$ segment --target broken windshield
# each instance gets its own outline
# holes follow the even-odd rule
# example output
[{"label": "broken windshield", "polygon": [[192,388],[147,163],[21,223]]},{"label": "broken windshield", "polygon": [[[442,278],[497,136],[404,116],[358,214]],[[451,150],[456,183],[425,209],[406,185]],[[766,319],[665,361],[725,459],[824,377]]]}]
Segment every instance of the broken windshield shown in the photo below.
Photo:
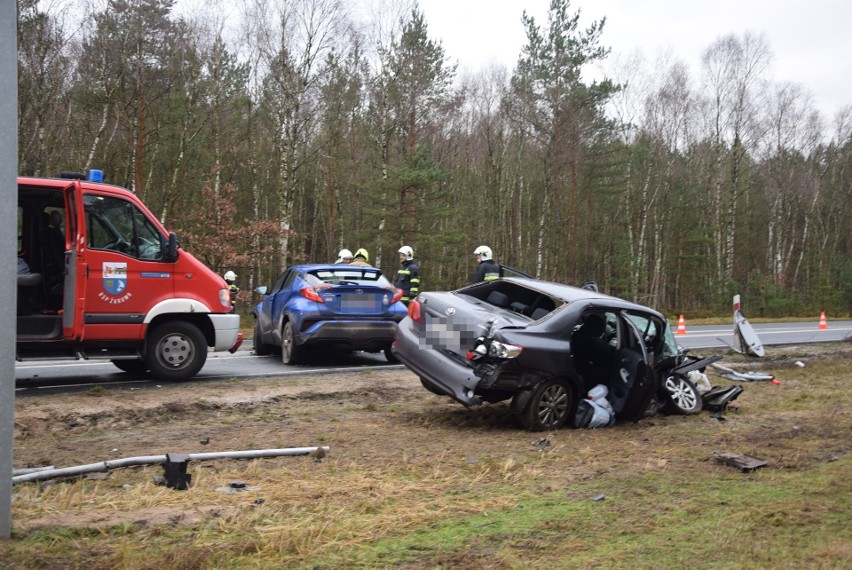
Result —
[{"label": "broken windshield", "polygon": [[627,313],[629,318],[637,327],[642,334],[642,338],[648,350],[657,355],[659,359],[676,356],[678,352],[676,340],[670,328],[666,322],[651,318],[647,315],[640,314],[632,312]]}]

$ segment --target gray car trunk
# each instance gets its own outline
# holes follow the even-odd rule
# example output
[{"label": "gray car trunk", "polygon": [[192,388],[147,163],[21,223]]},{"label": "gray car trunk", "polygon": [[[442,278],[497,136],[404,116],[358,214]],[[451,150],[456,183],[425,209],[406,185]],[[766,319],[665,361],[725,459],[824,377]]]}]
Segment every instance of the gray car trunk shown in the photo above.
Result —
[{"label": "gray car trunk", "polygon": [[493,285],[487,284],[473,289],[467,288],[464,293],[432,292],[422,295],[419,299],[425,318],[421,328],[421,336],[430,347],[463,358],[473,346],[477,337],[489,335],[489,329],[495,330],[508,326],[525,326],[548,315],[557,305],[557,301],[539,292],[514,284],[502,281]]},{"label": "gray car trunk", "polygon": [[430,348],[452,353],[463,358],[473,346],[475,339],[486,334],[489,326],[500,327],[530,323],[530,319],[519,314],[515,315],[485,302],[468,296],[462,303],[455,293],[431,292],[419,298],[424,317],[423,322],[418,325],[420,336]]}]

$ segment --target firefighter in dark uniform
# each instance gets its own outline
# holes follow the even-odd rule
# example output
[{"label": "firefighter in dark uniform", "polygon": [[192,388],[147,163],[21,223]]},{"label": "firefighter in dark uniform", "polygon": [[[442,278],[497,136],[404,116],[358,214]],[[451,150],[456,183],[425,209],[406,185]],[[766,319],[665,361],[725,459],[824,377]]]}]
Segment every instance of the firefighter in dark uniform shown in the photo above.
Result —
[{"label": "firefighter in dark uniform", "polygon": [[490,247],[482,245],[475,249],[474,254],[478,262],[473,281],[475,283],[497,279],[500,277],[500,267],[492,258],[492,251]]},{"label": "firefighter in dark uniform", "polygon": [[227,271],[223,276],[229,289],[230,296],[231,308],[230,312],[235,314],[236,310],[236,303],[237,295],[241,289],[234,283],[237,277],[233,271]]},{"label": "firefighter in dark uniform", "polygon": [[393,285],[403,291],[403,295],[401,301],[407,306],[412,299],[416,298],[419,293],[421,273],[419,268],[413,259],[413,249],[409,246],[403,246],[398,250],[400,262],[400,267],[397,272]]}]

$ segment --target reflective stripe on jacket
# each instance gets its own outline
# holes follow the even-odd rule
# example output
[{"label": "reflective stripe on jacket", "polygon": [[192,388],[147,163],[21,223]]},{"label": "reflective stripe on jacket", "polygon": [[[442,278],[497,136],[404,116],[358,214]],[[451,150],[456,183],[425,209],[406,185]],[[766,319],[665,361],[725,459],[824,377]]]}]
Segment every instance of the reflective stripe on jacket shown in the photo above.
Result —
[{"label": "reflective stripe on jacket", "polygon": [[234,313],[236,308],[236,303],[238,292],[239,294],[240,288],[235,284],[229,284],[228,288],[229,288],[230,299],[231,307],[231,313]]},{"label": "reflective stripe on jacket", "polygon": [[487,260],[480,262],[476,269],[473,281],[475,283],[483,281],[488,281],[500,278],[500,268],[498,264],[492,260]]},{"label": "reflective stripe on jacket", "polygon": [[420,284],[420,270],[417,264],[412,260],[407,260],[402,262],[395,279],[393,285],[403,291],[402,301],[407,304],[410,300],[414,298],[419,294]]}]

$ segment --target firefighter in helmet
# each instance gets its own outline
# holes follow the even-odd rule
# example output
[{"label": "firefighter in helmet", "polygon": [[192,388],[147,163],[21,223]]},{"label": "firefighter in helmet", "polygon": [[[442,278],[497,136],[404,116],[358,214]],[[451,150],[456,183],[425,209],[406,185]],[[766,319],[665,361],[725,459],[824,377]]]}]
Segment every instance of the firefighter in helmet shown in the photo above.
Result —
[{"label": "firefighter in helmet", "polygon": [[352,262],[349,264],[356,266],[368,267],[372,267],[369,263],[369,255],[366,249],[360,247],[355,253]]},{"label": "firefighter in helmet", "polygon": [[338,258],[335,262],[335,264],[350,264],[352,260],[353,256],[351,251],[344,248],[338,254]]},{"label": "firefighter in helmet", "polygon": [[478,263],[473,280],[474,283],[493,280],[500,278],[500,267],[493,259],[493,253],[490,247],[482,245],[473,250]]},{"label": "firefighter in helmet", "polygon": [[406,305],[419,294],[421,273],[420,269],[413,259],[413,249],[409,246],[405,245],[398,249],[400,262],[400,266],[397,272],[393,285],[403,291],[401,301]]},{"label": "firefighter in helmet", "polygon": [[235,273],[229,270],[223,276],[225,281],[228,286],[230,297],[231,308],[230,312],[235,314],[236,310],[236,300],[240,289],[235,282],[237,277]]}]

